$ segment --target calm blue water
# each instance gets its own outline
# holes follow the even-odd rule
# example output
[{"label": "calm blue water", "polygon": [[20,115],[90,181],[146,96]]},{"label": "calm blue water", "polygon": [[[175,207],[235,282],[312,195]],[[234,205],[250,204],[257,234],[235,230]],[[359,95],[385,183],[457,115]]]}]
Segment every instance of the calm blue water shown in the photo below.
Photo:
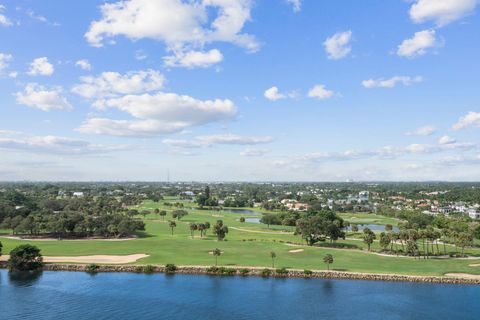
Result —
[{"label": "calm blue water", "polygon": [[246,209],[222,209],[222,211],[232,213],[238,214],[253,215],[261,215],[261,213],[252,210]]},{"label": "calm blue water", "polygon": [[47,319],[169,319],[190,320],[219,319],[223,320],[272,319],[278,320],[289,319],[408,319],[480,319],[480,286],[423,284],[337,280],[295,279],[266,279],[254,277],[217,277],[177,275],[173,276],[120,273],[100,273],[93,276],[85,273],[67,272],[45,272],[35,277],[26,278],[14,277],[3,269],[0,273],[0,319],[42,320]]},{"label": "calm blue water", "polygon": [[[385,231],[385,225],[371,224],[357,224],[357,226],[359,230],[359,232],[363,232],[363,229],[368,227],[370,230],[375,231]],[[399,228],[395,226],[393,226],[392,229],[394,232],[398,232],[399,230]],[[347,226],[347,230],[351,231],[351,224],[348,228]]]}]

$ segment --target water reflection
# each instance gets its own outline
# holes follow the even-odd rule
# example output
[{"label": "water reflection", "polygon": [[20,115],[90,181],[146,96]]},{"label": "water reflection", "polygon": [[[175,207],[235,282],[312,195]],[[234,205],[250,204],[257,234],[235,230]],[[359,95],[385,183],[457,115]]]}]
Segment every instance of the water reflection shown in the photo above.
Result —
[{"label": "water reflection", "polygon": [[42,274],[42,270],[37,270],[33,271],[9,271],[8,273],[9,283],[17,287],[29,287],[35,284],[40,278]]}]

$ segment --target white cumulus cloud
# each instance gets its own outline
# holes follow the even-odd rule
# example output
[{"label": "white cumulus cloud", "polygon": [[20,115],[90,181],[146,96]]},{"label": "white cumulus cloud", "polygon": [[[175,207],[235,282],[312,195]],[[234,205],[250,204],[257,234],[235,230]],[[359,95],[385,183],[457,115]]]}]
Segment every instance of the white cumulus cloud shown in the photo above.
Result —
[{"label": "white cumulus cloud", "polygon": [[192,68],[199,67],[206,68],[221,62],[223,60],[223,56],[221,52],[217,49],[213,49],[205,52],[203,51],[198,51],[180,52],[170,56],[167,56],[163,58],[166,65],[170,67],[179,67]]},{"label": "white cumulus cloud", "polygon": [[453,125],[452,129],[457,131],[460,130],[470,127],[480,127],[480,112],[469,112],[469,113],[459,119],[458,122]]},{"label": "white cumulus cloud", "polygon": [[227,99],[223,100],[219,99],[213,100],[199,100],[189,96],[172,93],[165,93],[159,92],[155,94],[129,95],[118,98],[111,98],[96,102],[96,106],[102,109],[110,108],[114,108],[130,114],[134,119],[124,120],[117,120],[102,118],[91,118],[86,120],[77,130],[81,132],[112,135],[119,136],[140,136],[161,134],[177,132],[181,131],[189,127],[201,125],[214,122],[229,120],[235,116],[236,112],[236,106],[232,101]]},{"label": "white cumulus cloud", "polygon": [[436,132],[436,130],[435,126],[431,125],[426,125],[421,127],[420,127],[415,130],[411,132],[407,132],[406,135],[419,136],[427,136],[431,135]]},{"label": "white cumulus cloud", "polygon": [[91,70],[92,68],[92,67],[90,63],[87,59],[82,59],[77,61],[76,61],[75,65],[83,70]]},{"label": "white cumulus cloud", "polygon": [[410,58],[417,57],[426,54],[429,49],[436,47],[440,45],[439,41],[436,38],[436,30],[424,30],[415,33],[413,37],[405,40],[399,45],[397,51],[397,55]]},{"label": "white cumulus cloud", "polygon": [[30,65],[30,69],[28,73],[30,75],[35,76],[39,75],[44,76],[51,76],[54,72],[54,66],[50,63],[49,62],[47,57],[42,57],[34,59]]},{"label": "white cumulus cloud", "polygon": [[57,87],[47,88],[41,85],[34,83],[28,83],[23,92],[18,92],[14,94],[16,98],[16,103],[32,107],[37,108],[43,111],[48,111],[56,109],[61,110],[71,110],[73,109],[71,105],[66,98],[62,96],[62,87]]},{"label": "white cumulus cloud", "polygon": [[416,0],[414,4],[411,7],[409,13],[412,20],[417,23],[421,23],[427,21],[434,21],[439,27],[446,25],[463,17],[473,12],[479,0]]},{"label": "white cumulus cloud", "polygon": [[3,14],[5,7],[4,6],[0,4],[0,26],[11,26],[12,24],[12,23],[7,16]]},{"label": "white cumulus cloud", "polygon": [[[202,49],[205,44],[216,42],[228,42],[244,48],[251,53],[259,50],[259,44],[253,35],[242,33],[245,23],[251,19],[250,14],[253,0],[204,0],[192,1],[170,0],[127,0],[115,2],[106,3],[101,6],[102,18],[91,23],[85,37],[90,45],[98,47],[102,46],[106,39],[118,36],[124,36],[133,40],[147,38],[165,42],[168,50],[174,52],[174,56],[186,55],[193,49]],[[219,55],[215,52],[215,56],[210,52],[210,59],[219,60]],[[167,56],[167,60],[172,58]]]},{"label": "white cumulus cloud", "polygon": [[77,94],[86,98],[93,98],[114,97],[119,95],[145,93],[144,92],[154,91],[162,88],[165,82],[165,77],[157,71],[148,69],[150,70],[131,71],[124,74],[121,74],[117,72],[102,72],[98,77],[86,76],[80,78],[81,83],[76,85],[72,88],[72,92]]},{"label": "white cumulus cloud", "polygon": [[13,58],[12,54],[0,53],[0,76],[3,74],[4,70],[8,67],[10,62]]},{"label": "white cumulus cloud", "polygon": [[322,100],[328,99],[334,96],[335,93],[333,91],[326,89],[326,86],[321,84],[318,84],[311,88],[308,93],[308,97],[312,98],[316,98]]},{"label": "white cumulus cloud", "polygon": [[271,101],[275,101],[287,98],[287,95],[280,93],[278,87],[274,86],[265,91],[264,93],[264,97],[269,100]]},{"label": "white cumulus cloud", "polygon": [[399,83],[404,84],[402,85],[408,86],[412,84],[422,82],[423,78],[420,76],[415,77],[405,76],[395,76],[388,79],[381,78],[377,79],[370,79],[362,81],[362,85],[366,88],[370,89],[371,88],[393,88]]},{"label": "white cumulus cloud", "polygon": [[456,140],[446,135],[443,136],[438,139],[438,144],[443,145],[447,145],[456,143]]},{"label": "white cumulus cloud", "polygon": [[328,38],[323,43],[324,47],[329,59],[336,60],[344,58],[351,52],[351,48],[350,43],[352,36],[352,31],[346,31],[344,32],[339,32]]}]

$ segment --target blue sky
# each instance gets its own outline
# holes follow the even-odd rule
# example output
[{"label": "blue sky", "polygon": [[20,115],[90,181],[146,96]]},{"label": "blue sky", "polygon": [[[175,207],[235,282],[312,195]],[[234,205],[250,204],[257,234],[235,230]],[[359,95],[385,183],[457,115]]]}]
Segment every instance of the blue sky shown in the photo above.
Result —
[{"label": "blue sky", "polygon": [[480,23],[477,0],[367,0],[363,1],[271,0],[208,0],[44,1],[0,0],[0,180],[165,180],[169,170],[172,180],[239,181],[479,180],[480,91],[478,77],[480,73]]}]

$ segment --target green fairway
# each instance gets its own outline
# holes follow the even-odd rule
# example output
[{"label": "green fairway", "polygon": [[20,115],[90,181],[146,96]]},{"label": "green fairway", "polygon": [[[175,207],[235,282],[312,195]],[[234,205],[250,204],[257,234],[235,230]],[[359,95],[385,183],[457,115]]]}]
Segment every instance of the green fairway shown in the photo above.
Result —
[{"label": "green fairway", "polygon": [[[448,272],[458,272],[480,274],[480,267],[469,267],[470,264],[480,263],[480,249],[467,250],[468,254],[475,254],[479,259],[475,260],[455,259],[416,259],[404,257],[387,257],[367,252],[365,244],[360,240],[353,239],[339,240],[337,244],[344,244],[356,249],[340,249],[324,247],[306,247],[299,236],[293,235],[293,227],[274,226],[268,229],[266,225],[255,223],[241,223],[237,220],[242,216],[247,218],[253,216],[220,211],[198,210],[188,210],[190,214],[178,222],[172,237],[168,224],[173,207],[165,207],[162,201],[158,203],[148,201],[135,209],[139,210],[159,208],[169,211],[165,220],[154,214],[150,214],[145,217],[146,229],[137,239],[120,241],[85,240],[77,241],[32,241],[1,238],[4,248],[3,252],[7,253],[17,245],[28,242],[36,245],[42,249],[42,253],[47,256],[69,256],[103,254],[125,255],[139,253],[151,255],[137,262],[139,264],[160,264],[173,263],[179,265],[214,265],[214,258],[209,252],[217,247],[225,252],[219,257],[219,264],[226,265],[270,267],[271,263],[270,252],[275,251],[277,256],[276,266],[281,267],[307,269],[325,269],[322,259],[327,252],[334,256],[333,268],[337,270],[382,273],[389,273],[419,275],[441,275]],[[200,238],[200,233],[196,231],[192,240],[189,222],[203,222],[208,221],[213,225],[217,219],[222,219],[230,230],[225,241],[218,242],[210,229],[205,238]],[[366,214],[341,214],[343,218],[350,220],[354,217],[364,220],[371,219],[368,223],[396,223],[392,218]],[[301,249],[304,251],[293,253],[289,251]],[[378,241],[371,248],[378,249]],[[448,250],[453,252],[455,248],[448,246]],[[190,203],[184,202],[186,208]],[[325,242],[324,246],[331,245]]]}]

